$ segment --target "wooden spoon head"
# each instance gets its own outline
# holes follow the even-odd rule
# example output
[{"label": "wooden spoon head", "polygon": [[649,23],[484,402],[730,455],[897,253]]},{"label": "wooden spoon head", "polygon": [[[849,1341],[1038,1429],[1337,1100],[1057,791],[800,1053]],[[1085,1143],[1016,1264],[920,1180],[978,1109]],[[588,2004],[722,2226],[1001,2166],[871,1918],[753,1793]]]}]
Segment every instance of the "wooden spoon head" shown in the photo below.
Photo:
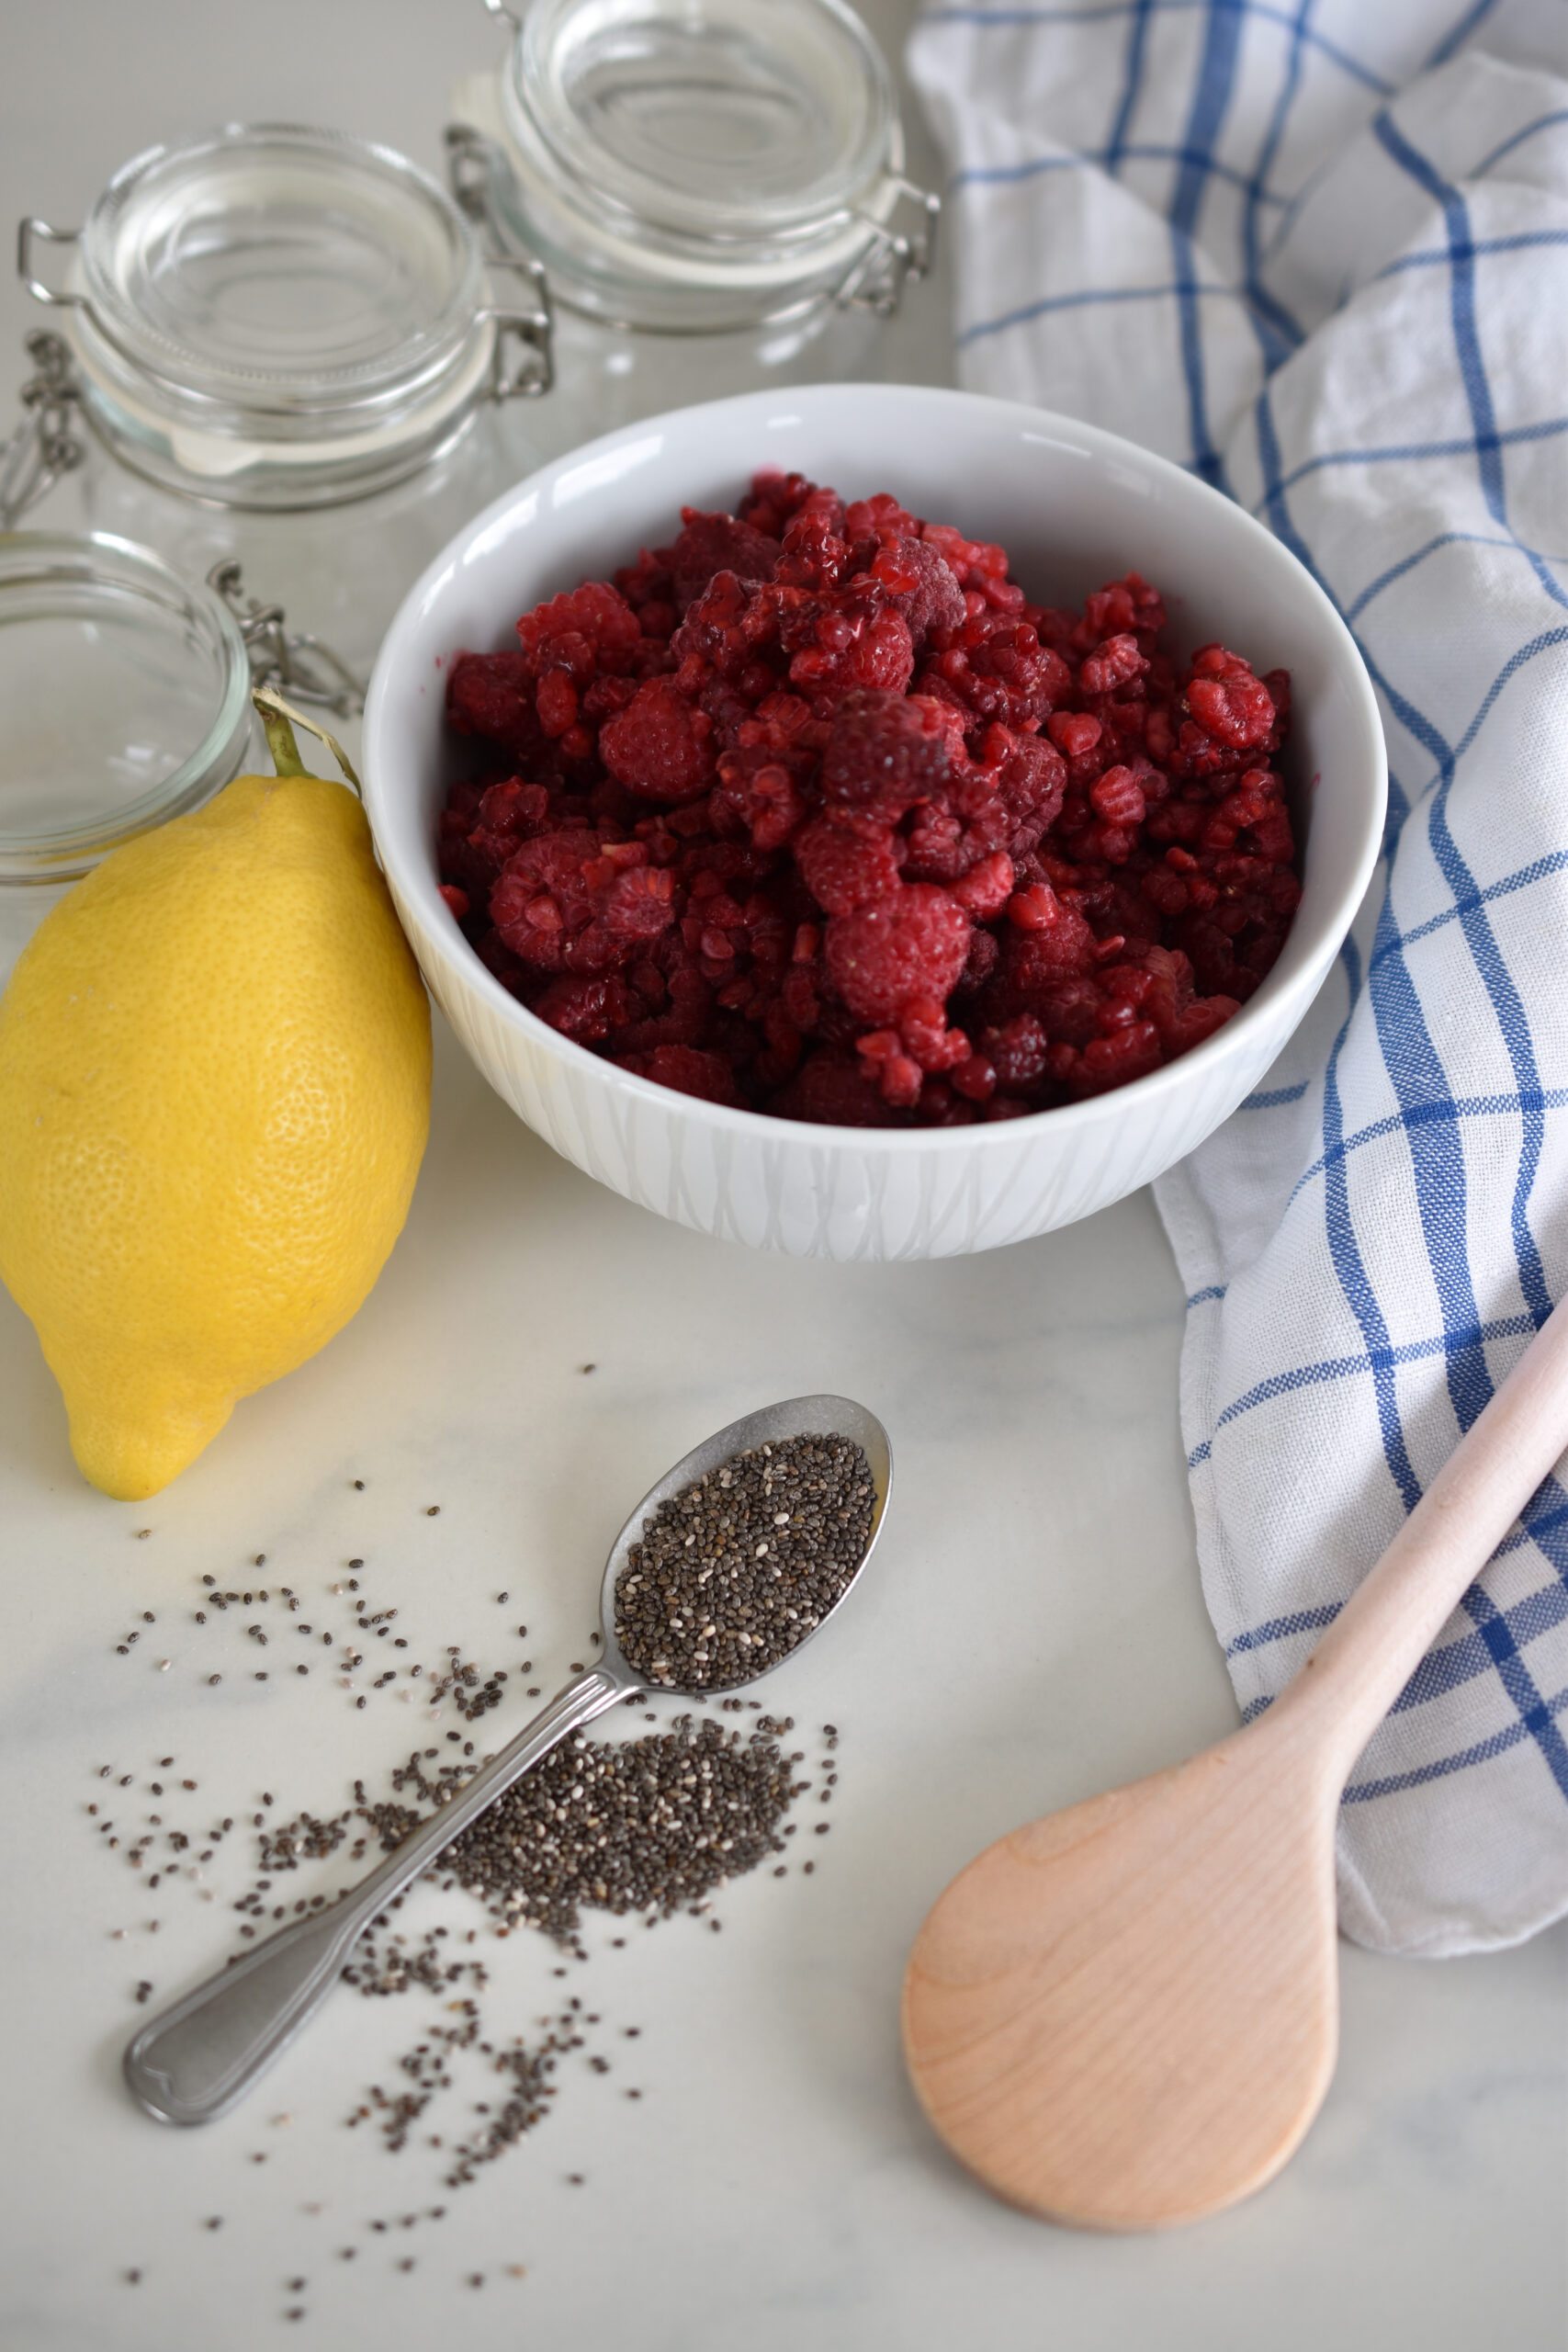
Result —
[{"label": "wooden spoon head", "polygon": [[1063,2222],[1111,2230],[1155,2229],[1197,2219],[1250,2194],[1285,2164],[1317,2112],[1334,2068],[1338,2015],[1333,1844],[1337,1792],[1275,1739],[1266,1719],[1187,1764],[1039,1821],[990,1847],[949,1885],[920,1928],[905,1976],[903,2030],[909,2074],[932,2124],[964,2163],[1009,2201]]}]

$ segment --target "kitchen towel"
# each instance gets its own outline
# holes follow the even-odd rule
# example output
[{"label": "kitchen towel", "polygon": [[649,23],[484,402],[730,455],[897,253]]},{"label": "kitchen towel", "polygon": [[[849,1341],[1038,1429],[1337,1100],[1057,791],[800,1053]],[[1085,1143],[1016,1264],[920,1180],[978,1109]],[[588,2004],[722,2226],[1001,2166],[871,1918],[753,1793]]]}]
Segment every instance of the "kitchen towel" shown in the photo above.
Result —
[{"label": "kitchen towel", "polygon": [[[1355,634],[1378,692],[1390,753],[1391,808],[1384,858],[1331,980],[1282,1057],[1227,1125],[1155,1188],[1189,1295],[1180,1394],[1205,1597],[1247,1716],[1285,1686],[1568,1283],[1568,12],[1549,0],[1096,0],[1033,5],[932,6],[911,38],[909,64],[950,164],[962,380],[971,388],[1090,417],[1189,467],[1272,527],[1322,583]],[[1473,1586],[1354,1771],[1340,1818],[1340,1919],[1356,1939],[1383,1950],[1444,1955],[1512,1943],[1568,1910],[1568,1474],[1559,1469]]]}]

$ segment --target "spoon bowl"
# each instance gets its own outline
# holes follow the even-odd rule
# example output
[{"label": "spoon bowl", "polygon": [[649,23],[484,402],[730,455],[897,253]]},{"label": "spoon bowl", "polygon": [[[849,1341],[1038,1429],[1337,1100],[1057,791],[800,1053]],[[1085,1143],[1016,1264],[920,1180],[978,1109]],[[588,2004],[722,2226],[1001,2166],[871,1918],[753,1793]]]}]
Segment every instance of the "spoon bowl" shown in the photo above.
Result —
[{"label": "spoon bowl", "polygon": [[1334,2071],[1338,2015],[1334,1854],[1338,1803],[1354,1763],[1445,1622],[1568,1442],[1568,1300],[1554,1309],[1292,1682],[1263,1715],[1187,1764],[1041,1819],[992,1845],[953,1881],[925,1918],[906,1970],[902,2028],[909,2074],[931,2121],[959,2157],[998,2194],[1022,2208],[1075,2226],[1129,2231],[1168,2227],[1214,2212],[1258,2189],[1289,2159],[1315,2116]]},{"label": "spoon bowl", "polygon": [[610,1549],[601,1590],[602,1670],[618,1675],[628,1694],[649,1687],[621,1651],[615,1627],[615,1587],[628,1562],[629,1551],[661,1504],[741,1453],[806,1436],[831,1432],[858,1445],[866,1457],[877,1498],[871,1530],[856,1572],[830,1610],[791,1650],[740,1683],[709,1684],[694,1690],[661,1683],[657,1687],[667,1694],[699,1698],[750,1686],[792,1660],[836,1615],[857,1587],[878,1538],[891,1493],[892,1456],[886,1431],[874,1415],[853,1400],[831,1394],[814,1394],[779,1402],[747,1415],[716,1432],[664,1473],[631,1513]]},{"label": "spoon bowl", "polygon": [[837,1434],[860,1446],[869,1464],[876,1498],[872,1525],[857,1567],[837,1601],[791,1651],[744,1680],[688,1690],[660,1683],[660,1693],[697,1698],[744,1687],[784,1663],[828,1623],[857,1584],[883,1524],[891,1490],[892,1457],[886,1432],[874,1415],[849,1398],[818,1394],[773,1404],[728,1425],[681,1458],[644,1497],[612,1545],[601,1588],[603,1658],[568,1682],[500,1754],[485,1764],[333,1908],[298,1919],[209,1979],[141,2030],[127,2047],[122,2068],[133,2098],[156,2120],[188,2125],[212,2120],[232,2108],[301,2031],[333,1985],[354,1944],[370,1921],[504,1791],[562,1741],[615,1704],[641,1694],[649,1687],[624,1656],[615,1631],[615,1586],[646,1519],[665,1500],[745,1451],[809,1434]]}]

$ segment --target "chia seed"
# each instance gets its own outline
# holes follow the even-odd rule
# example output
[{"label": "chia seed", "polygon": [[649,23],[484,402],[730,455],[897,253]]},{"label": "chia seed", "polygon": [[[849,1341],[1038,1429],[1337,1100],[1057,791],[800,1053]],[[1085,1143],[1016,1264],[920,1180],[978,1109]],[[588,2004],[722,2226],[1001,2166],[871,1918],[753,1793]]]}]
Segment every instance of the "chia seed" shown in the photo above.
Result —
[{"label": "chia seed", "polygon": [[811,1434],[744,1452],[660,1504],[632,1547],[615,1586],[615,1630],[624,1656],[650,1684],[668,1689],[726,1690],[743,1684],[784,1660],[821,1623],[845,1593],[865,1557],[877,1502],[864,1451],[839,1434]]}]

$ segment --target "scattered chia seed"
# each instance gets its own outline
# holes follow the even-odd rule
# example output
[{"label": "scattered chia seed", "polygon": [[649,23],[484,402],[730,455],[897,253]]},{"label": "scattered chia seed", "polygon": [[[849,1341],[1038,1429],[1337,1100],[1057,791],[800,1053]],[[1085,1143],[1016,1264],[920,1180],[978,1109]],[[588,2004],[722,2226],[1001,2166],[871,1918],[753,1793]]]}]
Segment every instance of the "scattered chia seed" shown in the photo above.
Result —
[{"label": "scattered chia seed", "polygon": [[863,1450],[840,1436],[807,1435],[744,1452],[660,1504],[632,1547],[615,1586],[615,1631],[626,1658],[654,1686],[689,1690],[732,1689],[779,1663],[820,1623],[847,1590],[863,1559],[874,1520],[875,1490]]}]

